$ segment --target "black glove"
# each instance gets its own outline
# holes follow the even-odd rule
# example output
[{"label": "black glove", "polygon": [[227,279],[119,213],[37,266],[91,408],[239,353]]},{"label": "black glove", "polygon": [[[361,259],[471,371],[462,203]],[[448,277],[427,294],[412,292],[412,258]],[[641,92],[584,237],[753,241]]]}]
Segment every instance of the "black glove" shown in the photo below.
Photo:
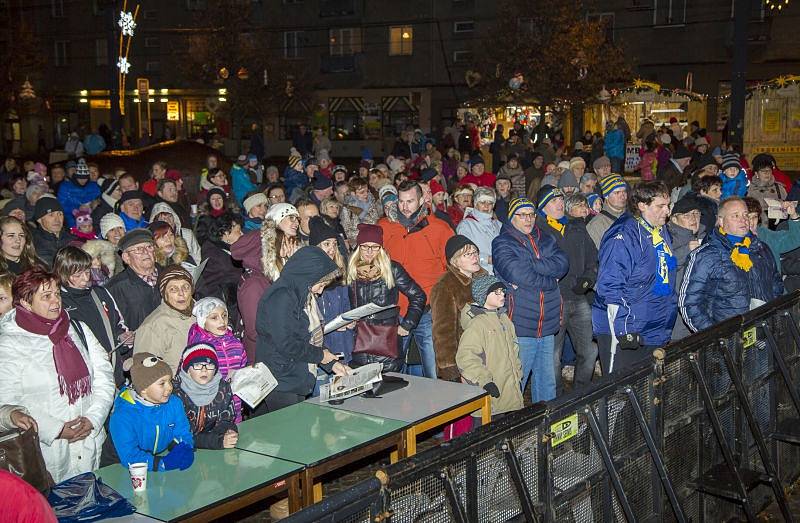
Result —
[{"label": "black glove", "polygon": [[594,283],[591,279],[583,277],[578,277],[576,283],[576,285],[571,289],[573,293],[579,295],[583,295],[589,292],[593,287]]},{"label": "black glove", "polygon": [[642,344],[642,340],[640,334],[636,333],[631,333],[618,337],[618,346],[620,350],[634,350],[639,349]]},{"label": "black glove", "polygon": [[497,386],[494,382],[489,382],[483,386],[483,388],[491,397],[495,398],[499,398],[500,396],[500,392]]}]

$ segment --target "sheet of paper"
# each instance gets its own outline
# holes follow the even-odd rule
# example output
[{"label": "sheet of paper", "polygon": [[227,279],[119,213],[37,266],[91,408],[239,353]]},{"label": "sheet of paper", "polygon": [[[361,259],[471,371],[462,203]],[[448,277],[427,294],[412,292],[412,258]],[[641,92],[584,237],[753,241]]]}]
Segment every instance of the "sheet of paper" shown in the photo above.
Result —
[{"label": "sheet of paper", "polygon": [[327,384],[321,385],[320,390],[320,401],[326,401],[343,399],[357,395],[371,389],[373,384],[382,380],[381,372],[383,367],[381,363],[373,363],[354,369],[348,376],[336,376]]},{"label": "sheet of paper", "polygon": [[769,219],[773,219],[780,220],[788,218],[788,214],[783,207],[783,203],[779,200],[765,198],[764,201],[767,206],[768,206],[767,213]]},{"label": "sheet of paper", "polygon": [[269,369],[262,361],[253,366],[248,366],[236,371],[231,381],[231,388],[233,393],[252,408],[254,408],[279,384]]},{"label": "sheet of paper", "polygon": [[324,334],[332,332],[352,322],[352,321],[361,319],[385,310],[397,307],[397,305],[379,306],[373,303],[369,303],[367,304],[353,309],[338,316],[326,324],[323,330]]}]

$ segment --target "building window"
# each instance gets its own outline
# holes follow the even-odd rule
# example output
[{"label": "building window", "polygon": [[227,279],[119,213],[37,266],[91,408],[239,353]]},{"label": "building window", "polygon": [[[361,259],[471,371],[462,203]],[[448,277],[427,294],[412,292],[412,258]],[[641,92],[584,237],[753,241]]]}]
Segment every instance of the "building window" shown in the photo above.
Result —
[{"label": "building window", "polygon": [[65,16],[64,11],[64,0],[51,0],[51,14],[53,18],[61,18]]},{"label": "building window", "polygon": [[156,48],[160,46],[159,37],[145,37],[145,47],[148,48]]},{"label": "building window", "polygon": [[614,13],[596,13],[594,14],[588,14],[587,17],[588,21],[595,22],[600,22],[601,25],[605,34],[605,38],[607,42],[614,42],[614,33],[615,17]]},{"label": "building window", "polygon": [[300,45],[303,35],[303,31],[287,31],[283,33],[284,47],[284,57],[288,59],[295,59],[300,57]]},{"label": "building window", "polygon": [[353,55],[361,52],[361,32],[360,28],[342,28],[338,29],[329,29],[330,53],[331,56],[338,56]]},{"label": "building window", "polygon": [[469,21],[458,21],[454,22],[453,31],[455,33],[460,33],[473,32],[475,28],[475,22],[471,20]]},{"label": "building window", "polygon": [[681,25],[685,23],[686,7],[686,0],[654,0],[654,18],[653,25],[658,26]]},{"label": "building window", "polygon": [[145,68],[146,72],[158,72],[160,69],[160,62],[158,61],[147,61],[146,64]]},{"label": "building window", "polygon": [[96,66],[105,66],[109,64],[108,43],[106,39],[95,39],[95,48]]},{"label": "building window", "polygon": [[403,131],[409,127],[414,128],[419,127],[419,111],[409,96],[382,97],[382,125],[384,137],[395,137],[400,136]]},{"label": "building window", "polygon": [[329,114],[329,137],[333,140],[357,140],[362,139],[363,131],[363,111],[364,103],[362,98],[354,97],[346,97],[344,98],[331,98],[328,100]]},{"label": "building window", "polygon": [[463,51],[453,51],[453,64],[465,64],[469,63],[473,61],[473,55],[472,51],[467,51],[461,50]]},{"label": "building window", "polygon": [[68,41],[62,40],[58,40],[54,42],[54,66],[64,66],[68,65]]},{"label": "building window", "polygon": [[407,56],[412,55],[413,49],[413,26],[391,26],[389,32],[390,43],[389,46],[389,56]]}]

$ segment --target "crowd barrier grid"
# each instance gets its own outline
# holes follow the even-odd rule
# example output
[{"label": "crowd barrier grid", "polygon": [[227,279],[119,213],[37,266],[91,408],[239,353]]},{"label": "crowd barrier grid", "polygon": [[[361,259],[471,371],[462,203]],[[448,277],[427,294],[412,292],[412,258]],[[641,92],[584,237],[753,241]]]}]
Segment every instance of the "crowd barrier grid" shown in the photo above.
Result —
[{"label": "crowd barrier grid", "polygon": [[508,415],[470,433],[382,469],[374,477],[287,518],[286,523],[327,522],[457,523],[515,521],[584,523],[614,521],[681,522],[741,520],[754,521],[758,512],[775,502],[786,521],[792,521],[785,493],[800,475],[800,290],[653,352],[653,357],[621,374],[602,378],[589,387]]}]

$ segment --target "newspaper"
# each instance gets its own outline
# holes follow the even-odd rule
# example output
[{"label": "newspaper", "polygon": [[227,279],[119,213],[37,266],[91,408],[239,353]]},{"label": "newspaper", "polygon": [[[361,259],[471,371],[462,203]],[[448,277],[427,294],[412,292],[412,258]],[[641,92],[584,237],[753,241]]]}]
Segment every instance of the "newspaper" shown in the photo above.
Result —
[{"label": "newspaper", "polygon": [[320,386],[320,401],[340,400],[351,397],[372,389],[373,384],[382,380],[381,372],[382,368],[382,363],[371,363],[352,370],[351,374],[344,376],[335,376],[329,383]]},{"label": "newspaper", "polygon": [[767,208],[768,219],[783,220],[788,218],[788,214],[784,206],[782,201],[774,199],[766,198],[765,197],[764,201],[767,205],[768,209]]},{"label": "newspaper", "polygon": [[392,308],[397,307],[397,305],[380,306],[373,303],[368,303],[368,304],[361,306],[341,314],[329,322],[324,326],[323,333],[327,334],[336,330],[352,322]]},{"label": "newspaper", "polygon": [[231,388],[233,393],[252,408],[254,408],[276,387],[278,383],[267,366],[262,361],[253,366],[249,366],[239,369],[235,372],[231,381]]}]

